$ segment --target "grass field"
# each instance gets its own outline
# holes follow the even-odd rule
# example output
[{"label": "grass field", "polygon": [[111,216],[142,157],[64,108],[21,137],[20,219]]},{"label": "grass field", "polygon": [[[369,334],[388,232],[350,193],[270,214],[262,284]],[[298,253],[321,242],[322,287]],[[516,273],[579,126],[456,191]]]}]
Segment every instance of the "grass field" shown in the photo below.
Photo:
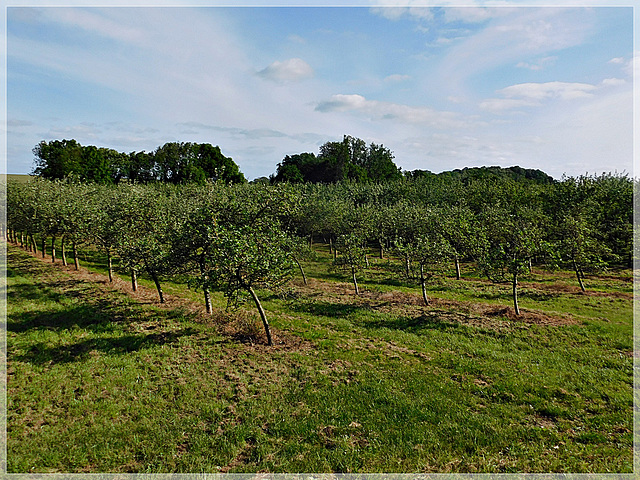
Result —
[{"label": "grass field", "polygon": [[24,183],[29,181],[34,176],[23,174],[6,174],[6,180],[9,181]]},{"label": "grass field", "polygon": [[296,279],[285,296],[261,292],[274,332],[275,347],[266,347],[257,313],[250,309],[225,314],[223,297],[215,296],[216,310],[210,318],[202,313],[200,294],[179,285],[166,285],[167,306],[157,305],[153,291],[143,288],[131,295],[123,279],[110,286],[101,275],[85,271],[80,273],[38,259],[16,247],[8,246],[7,369],[7,430],[8,472],[497,472],[633,472],[633,288],[630,271],[588,278],[589,293],[581,295],[570,273],[537,272],[521,286],[522,317],[515,318],[509,308],[509,286],[491,284],[465,270],[465,279],[440,278],[430,284],[431,307],[422,306],[416,286],[386,279],[381,259],[363,281],[364,293],[356,298],[345,276],[327,271],[328,257],[322,249],[317,261],[306,263],[309,286]]}]

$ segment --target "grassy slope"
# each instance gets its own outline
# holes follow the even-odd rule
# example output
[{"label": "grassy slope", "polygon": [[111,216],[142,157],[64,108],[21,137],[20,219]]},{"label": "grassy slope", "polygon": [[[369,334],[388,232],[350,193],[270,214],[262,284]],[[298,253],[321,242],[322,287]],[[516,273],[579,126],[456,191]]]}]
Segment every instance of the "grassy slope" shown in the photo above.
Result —
[{"label": "grassy slope", "polygon": [[[263,295],[279,344],[272,348],[244,343],[222,332],[231,330],[221,314],[208,321],[185,309],[165,309],[83,280],[10,247],[8,257],[8,372],[7,439],[9,472],[215,472],[219,471],[328,472],[632,472],[632,304],[630,296],[590,296],[550,293],[543,289],[522,289],[524,307],[570,313],[578,321],[569,325],[532,325],[496,317],[494,322],[473,322],[473,313],[461,315],[446,307],[399,306],[376,295],[363,299],[339,292],[338,275],[326,275],[322,262],[307,265],[313,278],[326,277],[308,287],[296,286],[288,299]],[[507,289],[472,280],[461,282],[442,280],[431,288],[433,297],[508,303]],[[630,285],[614,279],[591,280],[592,288],[630,291]],[[369,284],[369,290],[407,292],[407,285]],[[236,316],[236,325],[246,316]]]}]

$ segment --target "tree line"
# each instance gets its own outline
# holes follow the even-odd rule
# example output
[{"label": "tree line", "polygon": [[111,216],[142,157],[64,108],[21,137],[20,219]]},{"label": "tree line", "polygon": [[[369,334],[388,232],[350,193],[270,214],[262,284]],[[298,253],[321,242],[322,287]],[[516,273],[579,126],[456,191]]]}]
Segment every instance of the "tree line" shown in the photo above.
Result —
[{"label": "tree line", "polygon": [[[159,182],[176,184],[187,183],[202,183],[220,181],[226,183],[245,183],[246,179],[235,162],[221,153],[220,147],[205,143],[169,142],[149,153],[143,152],[122,153],[109,148],[81,145],[75,140],[40,141],[33,151],[35,159],[34,175],[49,179],[62,179],[73,175],[83,180],[106,184],[130,181],[141,183]],[[517,166],[505,168],[495,166],[458,169],[437,174],[424,170],[404,171],[394,163],[394,153],[384,146],[373,143],[368,145],[361,139],[346,135],[341,142],[327,142],[320,146],[318,154],[307,152],[286,156],[276,167],[276,172],[268,177],[257,179],[254,183],[274,184],[281,183],[321,183],[326,184],[343,182],[374,183],[398,181],[407,178],[412,179],[442,177],[446,179],[458,179],[466,183],[483,178],[510,178],[517,181],[532,181],[536,183],[554,183],[553,178],[538,169],[527,169]]]},{"label": "tree line", "polygon": [[262,289],[278,289],[287,283],[297,269],[304,276],[303,263],[317,241],[327,244],[333,257],[332,268],[344,270],[353,283],[355,295],[360,293],[359,280],[368,267],[372,252],[383,259],[391,257],[389,274],[414,281],[420,287],[425,304],[429,304],[426,287],[431,278],[452,270],[461,279],[461,264],[472,265],[489,279],[509,285],[515,311],[519,314],[518,281],[535,267],[572,269],[577,283],[584,291],[586,275],[603,269],[633,266],[633,182],[626,175],[606,175],[565,178],[556,183],[517,182],[509,178],[486,178],[467,180],[437,176],[403,180],[389,183],[279,184],[268,186],[256,184],[138,184],[125,181],[113,186],[82,182],[75,178],[52,181],[37,178],[25,183],[9,182],[7,190],[7,239],[43,255],[47,247],[54,262],[71,256],[78,269],[79,250],[91,248],[101,251],[111,280],[117,258],[117,268],[131,276],[132,287],[135,291],[139,274],[154,281],[160,302],[164,302],[162,283],[169,278],[180,278],[202,292],[206,311],[211,312],[211,291],[223,291],[232,306],[244,297],[252,300],[261,316],[269,344],[271,339],[267,318],[257,293]]},{"label": "tree line", "polygon": [[157,181],[175,184],[191,182],[221,181],[225,183],[241,183],[246,181],[237,164],[229,157],[223,155],[219,147],[207,143],[169,142],[149,153],[143,151],[139,152],[124,153],[108,148],[92,146],[83,146],[74,140],[54,140],[49,142],[41,141],[33,150],[35,161],[34,174],[47,179],[61,179],[71,176],[76,176],[83,180],[104,184],[118,183],[124,180],[146,183]]}]

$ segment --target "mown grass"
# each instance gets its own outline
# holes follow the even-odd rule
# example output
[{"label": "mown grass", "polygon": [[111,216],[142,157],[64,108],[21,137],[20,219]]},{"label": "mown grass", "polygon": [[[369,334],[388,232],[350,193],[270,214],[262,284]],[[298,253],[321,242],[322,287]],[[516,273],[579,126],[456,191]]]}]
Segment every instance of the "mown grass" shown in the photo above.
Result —
[{"label": "mown grass", "polygon": [[[475,324],[451,308],[395,307],[376,298],[365,300],[335,291],[336,281],[348,282],[337,272],[326,277],[327,257],[306,264],[308,276],[326,281],[304,288],[298,280],[287,297],[261,293],[275,332],[276,347],[239,341],[237,336],[229,335],[224,313],[208,319],[197,313],[146,304],[99,284],[83,281],[10,246],[8,256],[8,355],[7,436],[8,472],[598,472],[632,472],[633,362],[631,298],[572,294],[557,295],[537,288],[522,289],[524,307],[573,315],[577,322],[565,325],[536,325],[503,319]],[[431,286],[431,295],[455,300],[509,303],[508,290],[470,276],[462,281],[441,278]],[[375,280],[375,271],[363,283],[369,290],[418,293],[410,283],[385,284]],[[592,279],[592,287],[604,292],[615,289],[616,279]],[[172,284],[166,288],[176,293],[184,287]],[[247,319],[253,312],[234,317]]]}]

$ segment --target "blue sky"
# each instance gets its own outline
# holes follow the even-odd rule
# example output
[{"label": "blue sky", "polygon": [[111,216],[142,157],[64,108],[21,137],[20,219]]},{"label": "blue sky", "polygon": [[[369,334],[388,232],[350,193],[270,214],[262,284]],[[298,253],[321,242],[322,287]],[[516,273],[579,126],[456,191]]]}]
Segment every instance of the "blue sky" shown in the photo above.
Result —
[{"label": "blue sky", "polygon": [[633,11],[628,7],[587,6],[523,7],[512,1],[495,8],[455,8],[450,0],[445,7],[425,7],[425,2],[402,2],[411,7],[380,7],[372,2],[358,7],[119,7],[103,2],[99,8],[79,1],[76,7],[42,6],[9,7],[6,11],[7,173],[29,173],[33,167],[33,147],[42,140],[73,138],[84,145],[104,146],[126,152],[151,151],[169,141],[205,142],[220,146],[223,153],[236,161],[248,179],[270,175],[285,155],[318,151],[320,144],[341,139],[346,134],[389,147],[403,170],[426,169],[436,172],[469,166],[495,165],[539,168],[555,177],[614,171],[632,173],[633,72],[634,68]]}]

